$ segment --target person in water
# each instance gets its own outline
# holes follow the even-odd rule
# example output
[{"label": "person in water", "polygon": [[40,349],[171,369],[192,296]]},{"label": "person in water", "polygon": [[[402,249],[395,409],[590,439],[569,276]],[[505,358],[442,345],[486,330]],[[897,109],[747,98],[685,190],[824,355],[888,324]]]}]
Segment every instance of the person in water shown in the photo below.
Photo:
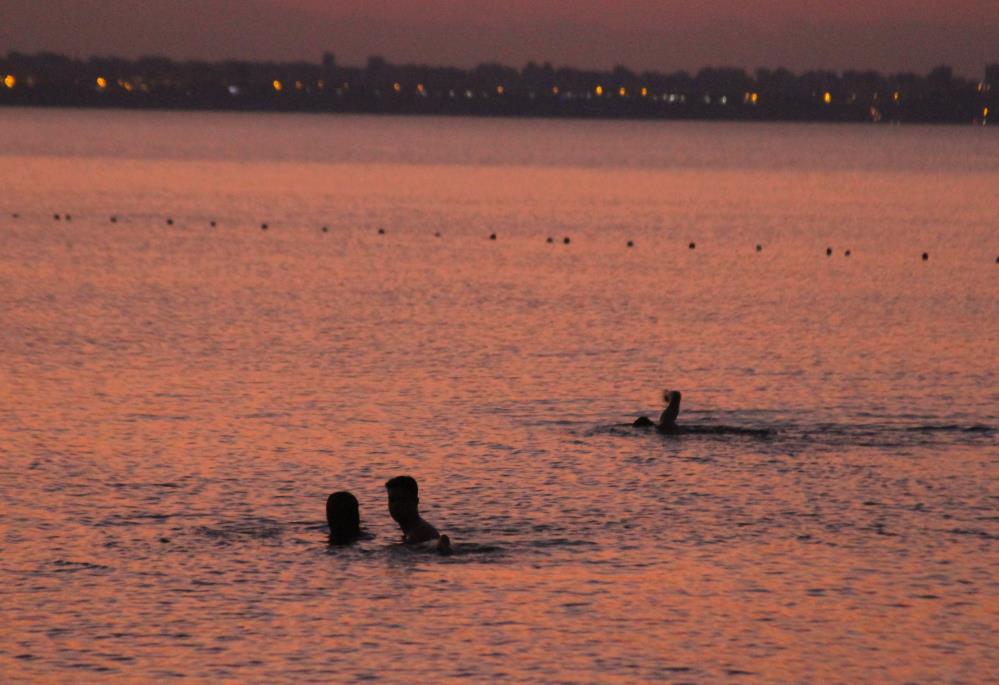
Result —
[{"label": "person in water", "polygon": [[385,486],[387,490],[389,513],[402,529],[404,543],[410,545],[430,542],[436,540],[435,550],[446,555],[452,552],[450,541],[447,535],[441,535],[436,528],[420,516],[419,509],[418,485],[415,479],[407,475],[395,477],[386,482]]},{"label": "person in water", "polygon": [[646,416],[642,416],[635,420],[632,425],[635,427],[655,427],[658,432],[669,433],[679,432],[680,428],[676,422],[679,412],[681,397],[680,391],[664,391],[664,392],[663,398],[667,405],[660,417],[660,421],[658,425],[654,423]]},{"label": "person in water", "polygon": [[329,495],[326,504],[326,515],[330,531],[330,544],[348,544],[356,540],[361,536],[358,499],[351,493],[346,491],[339,491]]}]

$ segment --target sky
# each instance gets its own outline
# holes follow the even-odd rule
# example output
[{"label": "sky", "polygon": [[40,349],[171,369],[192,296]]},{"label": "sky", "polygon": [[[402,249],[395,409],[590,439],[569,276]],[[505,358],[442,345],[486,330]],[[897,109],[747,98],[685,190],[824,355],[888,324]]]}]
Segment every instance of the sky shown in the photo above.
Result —
[{"label": "sky", "polygon": [[0,53],[50,51],[81,57],[163,55],[174,58],[319,61],[325,51],[335,53],[340,64],[363,64],[369,55],[380,55],[391,61],[467,67],[487,61],[522,67],[529,60],[586,68],[609,68],[620,64],[635,70],[696,70],[705,66],[786,67],[798,72],[809,69],[875,69],[885,72],[911,71],[925,73],[938,64],[948,64],[965,77],[981,76],[985,63],[999,63],[999,0],[506,0],[113,0],[0,0]]}]

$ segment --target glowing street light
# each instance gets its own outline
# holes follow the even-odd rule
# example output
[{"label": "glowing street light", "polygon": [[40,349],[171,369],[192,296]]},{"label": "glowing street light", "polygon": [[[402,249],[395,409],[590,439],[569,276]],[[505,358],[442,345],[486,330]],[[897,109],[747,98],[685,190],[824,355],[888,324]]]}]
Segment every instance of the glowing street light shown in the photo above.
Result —
[{"label": "glowing street light", "polygon": [[13,74],[7,74],[4,79],[3,82],[6,88],[12,89],[16,86],[17,80]]}]

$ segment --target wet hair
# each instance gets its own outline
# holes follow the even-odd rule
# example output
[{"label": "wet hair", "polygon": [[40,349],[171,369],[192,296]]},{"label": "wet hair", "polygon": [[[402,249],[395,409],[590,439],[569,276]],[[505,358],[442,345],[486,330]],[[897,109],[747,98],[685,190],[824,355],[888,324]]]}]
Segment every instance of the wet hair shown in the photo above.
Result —
[{"label": "wet hair", "polygon": [[403,475],[392,478],[385,483],[386,489],[400,489],[411,495],[414,499],[418,499],[418,485],[415,479],[407,475]]},{"label": "wet hair", "polygon": [[351,493],[346,491],[339,491],[329,495],[326,504],[326,515],[330,530],[331,537],[338,539],[348,539],[357,536],[360,531],[359,506],[357,498]]}]

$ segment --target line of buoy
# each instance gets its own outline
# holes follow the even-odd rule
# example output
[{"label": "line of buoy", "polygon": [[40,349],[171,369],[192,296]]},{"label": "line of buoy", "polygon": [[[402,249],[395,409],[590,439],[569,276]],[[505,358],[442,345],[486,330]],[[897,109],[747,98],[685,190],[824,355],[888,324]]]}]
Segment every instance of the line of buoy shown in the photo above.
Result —
[{"label": "line of buoy", "polygon": [[[64,220],[68,222],[72,221],[72,215],[68,213],[53,213],[53,220],[58,221]],[[111,215],[108,220],[115,225],[119,220],[118,215]],[[921,255],[921,261],[929,261],[929,253],[924,251]],[[168,226],[173,226],[175,222],[172,217],[167,217],[165,221]],[[688,245],[689,250],[696,250],[696,243],[692,240]],[[846,258],[852,256],[852,249],[846,249],[843,254]],[[209,227],[218,227],[218,222],[214,219],[209,221]],[[759,243],[755,245],[755,252],[762,252],[763,246]],[[833,248],[828,246],[825,252],[827,256],[832,256]],[[261,229],[265,231],[269,229],[269,224],[265,222],[260,225]],[[565,236],[562,242],[567,245],[571,243],[571,237]],[[17,212],[13,212],[10,216],[14,219],[20,219],[21,215]],[[329,226],[325,225],[320,228],[323,233],[329,233]],[[380,236],[386,234],[385,228],[379,228],[377,232]],[[626,244],[628,248],[634,247],[634,240],[628,240]],[[545,241],[550,244],[554,243],[554,237],[548,236]],[[495,241],[497,237],[497,233],[491,233],[489,239]],[[434,237],[441,238],[441,232],[435,230]],[[996,256],[995,263],[999,264],[999,256]]]}]

